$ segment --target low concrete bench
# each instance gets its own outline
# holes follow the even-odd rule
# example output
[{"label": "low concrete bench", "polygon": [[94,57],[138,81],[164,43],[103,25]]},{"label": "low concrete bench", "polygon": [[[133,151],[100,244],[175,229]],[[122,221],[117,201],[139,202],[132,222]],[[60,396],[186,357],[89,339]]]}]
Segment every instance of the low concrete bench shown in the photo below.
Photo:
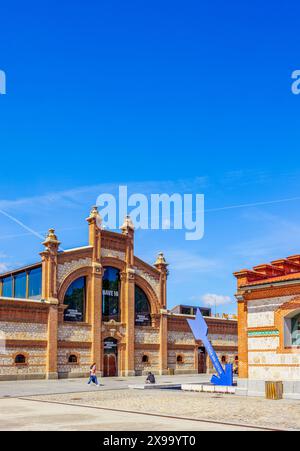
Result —
[{"label": "low concrete bench", "polygon": [[207,384],[183,384],[182,386],[182,390],[185,391],[194,392],[209,393],[230,394],[235,394],[236,392],[236,387],[226,386],[219,386]]},{"label": "low concrete bench", "polygon": [[161,384],[145,384],[129,385],[128,387],[129,389],[138,390],[181,390],[181,384],[173,384],[163,383]]}]

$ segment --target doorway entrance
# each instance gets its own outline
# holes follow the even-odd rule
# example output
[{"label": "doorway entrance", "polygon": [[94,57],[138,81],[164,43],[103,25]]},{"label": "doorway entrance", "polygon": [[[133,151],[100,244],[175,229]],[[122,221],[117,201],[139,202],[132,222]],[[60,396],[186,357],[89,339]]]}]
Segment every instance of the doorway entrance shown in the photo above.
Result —
[{"label": "doorway entrance", "polygon": [[118,343],[116,339],[112,338],[108,338],[104,340],[104,352],[103,373],[104,377],[114,377],[118,376]]},{"label": "doorway entrance", "polygon": [[204,347],[200,347],[198,353],[198,373],[201,374],[206,374],[207,370],[206,361],[206,351]]}]

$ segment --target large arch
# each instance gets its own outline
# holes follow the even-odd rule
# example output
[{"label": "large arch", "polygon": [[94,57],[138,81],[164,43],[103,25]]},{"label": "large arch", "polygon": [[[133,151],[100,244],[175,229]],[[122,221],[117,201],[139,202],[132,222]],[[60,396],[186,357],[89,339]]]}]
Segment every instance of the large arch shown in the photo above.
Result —
[{"label": "large arch", "polygon": [[[68,289],[73,282],[82,277],[87,277],[87,278],[91,277],[92,273],[92,268],[90,267],[83,267],[76,270],[67,276],[62,283],[60,287],[58,292],[58,296],[59,304],[63,306],[64,302],[65,296]],[[89,291],[89,287],[87,285],[87,292]]]},{"label": "large arch", "polygon": [[151,314],[158,314],[160,311],[160,304],[157,296],[154,290],[150,284],[144,279],[140,276],[139,275],[135,275],[135,284],[144,291],[149,301],[151,309]]}]

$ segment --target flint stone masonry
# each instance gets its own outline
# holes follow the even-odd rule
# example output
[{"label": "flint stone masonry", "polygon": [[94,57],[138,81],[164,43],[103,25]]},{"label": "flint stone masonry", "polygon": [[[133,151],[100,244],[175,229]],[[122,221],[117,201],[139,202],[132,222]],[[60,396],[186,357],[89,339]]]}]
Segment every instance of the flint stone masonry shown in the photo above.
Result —
[{"label": "flint stone masonry", "polygon": [[172,344],[181,345],[194,345],[195,341],[192,332],[168,331],[168,343]]},{"label": "flint stone masonry", "polygon": [[122,261],[125,261],[126,257],[125,253],[120,251],[113,250],[107,249],[102,249],[102,257],[105,257],[116,258]]},{"label": "flint stone masonry", "polygon": [[[61,373],[70,375],[71,378],[72,374],[77,374],[79,373],[84,374],[88,374],[90,369],[91,361],[91,354],[89,350],[77,348],[76,347],[72,348],[67,349],[58,349],[58,372]],[[76,355],[78,359],[78,364],[72,364],[68,363],[69,356],[73,354]]]},{"label": "flint stone masonry", "polygon": [[57,278],[57,282],[58,288],[68,276],[78,269],[85,267],[93,266],[92,265],[92,259],[88,258],[83,258],[76,260],[72,260],[63,264],[58,265]]},{"label": "flint stone masonry", "polygon": [[237,345],[237,335],[233,336],[234,335],[230,335],[222,334],[223,335],[208,334],[208,337],[210,341],[211,341],[213,345],[222,346],[232,346],[236,347]]},{"label": "flint stone masonry", "polygon": [[[136,375],[141,375],[145,374],[150,371],[157,374],[158,373],[160,368],[159,363],[159,352],[157,351],[150,351],[136,350],[135,353],[135,367]],[[144,363],[143,364],[142,359],[144,355],[147,355],[149,359],[149,363]]]},{"label": "flint stone masonry", "polygon": [[58,331],[58,341],[77,342],[90,342],[92,337],[91,336],[91,327],[89,326],[82,326],[75,323],[70,323],[72,324],[68,324],[60,325]]},{"label": "flint stone masonry", "polygon": [[151,328],[136,327],[135,332],[135,342],[141,344],[159,344],[160,342],[159,330]]},{"label": "flint stone masonry", "polygon": [[47,340],[47,324],[28,323],[4,322],[0,322],[1,338],[5,337],[6,340],[10,339],[17,340]]},{"label": "flint stone masonry", "polygon": [[26,365],[21,365],[19,366],[14,364],[14,358],[16,354],[25,352],[20,349],[13,348],[7,347],[5,353],[0,355],[0,376],[7,375],[11,375],[18,374],[16,375],[29,374],[36,373],[41,374],[45,372],[46,358],[46,352],[44,348],[27,348],[25,354],[27,358]]},{"label": "flint stone masonry", "polygon": [[160,286],[159,281],[158,281],[153,277],[149,274],[143,270],[140,269],[136,267],[134,268],[137,275],[138,275],[147,281],[151,287],[152,287],[158,298],[160,297]]},{"label": "flint stone masonry", "polygon": [[[169,350],[168,353],[168,368],[173,369],[177,372],[175,373],[179,373],[182,371],[187,371],[189,370],[193,372],[195,371],[194,358],[194,352],[178,348],[178,350]],[[177,360],[177,356],[182,354],[183,358],[183,363],[178,363]]]}]

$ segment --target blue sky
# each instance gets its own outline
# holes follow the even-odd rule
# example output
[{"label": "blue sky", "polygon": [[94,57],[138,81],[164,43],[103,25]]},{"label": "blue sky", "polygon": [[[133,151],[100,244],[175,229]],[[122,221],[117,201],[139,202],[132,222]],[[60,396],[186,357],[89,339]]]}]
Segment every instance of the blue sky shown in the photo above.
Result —
[{"label": "blue sky", "polygon": [[[151,263],[157,251],[164,250],[170,263],[169,306],[179,303],[199,303],[206,293],[232,297],[232,303],[218,308],[225,311],[235,311],[233,271],[300,252],[299,200],[223,210],[219,208],[300,197],[299,182],[300,97],[291,94],[291,73],[300,68],[299,31],[300,6],[298,2],[220,1],[114,1],[13,1],[1,5],[0,48],[0,68],[7,74],[7,96],[0,96],[0,149],[1,153],[0,208],[42,234],[51,226],[55,226],[65,249],[87,243],[87,228],[84,220],[98,195],[121,184],[127,184],[132,192],[204,192],[208,210],[204,240],[187,243],[182,232],[136,232],[136,253]],[[2,269],[34,262],[41,248],[40,240],[0,214],[0,264]]]}]

